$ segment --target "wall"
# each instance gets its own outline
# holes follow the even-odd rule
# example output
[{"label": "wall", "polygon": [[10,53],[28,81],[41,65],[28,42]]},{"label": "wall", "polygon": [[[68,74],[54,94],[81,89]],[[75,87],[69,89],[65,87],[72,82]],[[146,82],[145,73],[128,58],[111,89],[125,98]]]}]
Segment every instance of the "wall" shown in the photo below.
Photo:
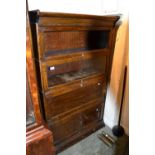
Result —
[{"label": "wall", "polygon": [[102,0],[70,0],[45,0],[47,1],[41,0],[28,0],[29,6],[29,10],[40,9],[38,10],[45,11],[60,12],[77,13],[94,14],[101,14],[102,12],[102,8],[101,10],[102,4]]},{"label": "wall", "polygon": [[[112,69],[111,80],[109,85],[105,107],[104,119],[106,124],[110,127],[112,128],[113,126],[117,124],[119,109],[120,105],[121,89],[123,70],[122,70],[124,63],[126,50],[127,46],[126,44],[127,40],[126,37],[128,32],[127,31],[128,20],[127,5],[126,0],[73,0],[45,0],[47,1],[39,0],[28,0],[29,6],[29,10],[33,10],[38,9],[41,11],[63,12],[74,13],[92,14],[99,15],[114,13],[123,13],[122,24],[118,31],[116,46],[115,51],[113,65]],[[125,127],[127,134],[128,132],[128,125],[124,123],[129,121],[127,115],[121,115],[125,118],[122,118],[122,122],[123,126],[127,126]],[[125,104],[124,111],[128,111],[128,104]],[[127,99],[126,97],[126,101],[127,103]]]},{"label": "wall", "polygon": [[[119,114],[121,100],[122,94],[122,88],[124,72],[124,67],[127,63],[128,66],[128,18],[127,16],[123,16],[122,20],[122,24],[118,31],[117,37],[116,40],[115,50],[114,54],[112,67],[111,78],[108,89],[106,101],[104,117],[105,123],[112,128],[115,125],[117,125]],[[129,120],[128,115],[129,108],[128,101],[129,101],[128,96],[128,78],[127,80],[126,89],[124,101],[123,106],[122,119],[121,123],[124,128],[125,128],[125,132],[128,134],[128,124]]]},{"label": "wall", "polygon": [[128,66],[127,67],[127,73],[126,80],[125,93],[124,97],[123,106],[122,115],[121,124],[125,129],[126,132],[129,136],[129,50],[128,52],[129,48],[129,33],[128,28],[129,30],[129,26],[127,23],[127,29],[126,42],[126,46],[125,44],[126,49],[124,50],[126,50],[124,58],[125,62],[124,60],[124,65]]}]

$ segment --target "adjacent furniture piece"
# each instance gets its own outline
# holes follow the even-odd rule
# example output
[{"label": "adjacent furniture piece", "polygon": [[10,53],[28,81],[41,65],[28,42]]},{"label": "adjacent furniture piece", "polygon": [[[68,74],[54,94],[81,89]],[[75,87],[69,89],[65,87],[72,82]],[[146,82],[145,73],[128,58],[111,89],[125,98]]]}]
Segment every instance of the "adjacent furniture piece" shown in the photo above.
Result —
[{"label": "adjacent furniture piece", "polygon": [[27,13],[27,18],[26,37],[26,48],[27,46],[26,53],[26,155],[53,155],[55,154],[55,150],[53,146],[53,139],[52,132],[48,129],[47,128],[41,116],[39,104],[39,97],[37,84],[36,79],[36,74],[34,64],[33,54],[32,51],[31,36],[29,22],[28,15]]},{"label": "adjacent furniture piece", "polygon": [[119,21],[120,15],[98,16],[90,15],[59,13],[54,13],[35,11],[29,11],[34,49],[34,56],[36,67],[37,77],[41,99],[41,109],[44,119],[48,125],[49,129],[53,132],[54,140],[54,144],[56,147],[57,153],[72,144],[99,128],[104,126],[103,117],[104,106],[108,81],[110,76],[111,67],[114,49],[117,30],[119,26]]}]

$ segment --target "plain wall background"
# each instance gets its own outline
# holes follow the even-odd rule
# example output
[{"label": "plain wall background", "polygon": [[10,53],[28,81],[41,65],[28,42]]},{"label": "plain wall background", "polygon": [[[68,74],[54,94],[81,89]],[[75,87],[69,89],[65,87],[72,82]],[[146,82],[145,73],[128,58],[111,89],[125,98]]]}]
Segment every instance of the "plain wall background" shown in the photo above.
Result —
[{"label": "plain wall background", "polygon": [[[128,68],[128,18],[125,16],[123,16],[122,19],[122,24],[119,29],[117,35],[115,49],[114,54],[112,67],[111,78],[108,89],[107,94],[106,103],[105,107],[104,120],[107,125],[112,128],[115,125],[117,125],[119,114],[120,107],[122,94],[122,89],[124,73],[124,68],[126,64]],[[129,81],[127,77],[125,95],[123,105],[122,117],[121,122],[122,125],[125,129],[125,131],[128,135],[129,131],[129,106],[129,90],[128,92],[129,85]],[[128,78],[128,73],[127,76]]]},{"label": "plain wall background", "polygon": [[[128,56],[126,59],[126,54],[128,51],[128,38],[127,40],[128,34],[128,7],[127,0],[73,0],[45,0],[47,1],[39,0],[28,0],[29,10],[34,10],[39,9],[40,11],[59,12],[75,13],[88,14],[100,15],[107,14],[122,13],[122,24],[118,31],[116,42],[115,51],[114,55],[113,62],[111,77],[111,81],[110,81],[105,105],[104,120],[107,125],[112,128],[113,126],[117,124],[119,112],[120,104],[121,93],[121,89],[123,73],[123,67],[128,61]],[[128,134],[129,122],[128,117],[129,105],[127,96],[124,102],[125,102],[123,108],[122,121],[121,123],[124,127],[127,134]],[[126,91],[126,94],[128,94],[128,91]]]}]

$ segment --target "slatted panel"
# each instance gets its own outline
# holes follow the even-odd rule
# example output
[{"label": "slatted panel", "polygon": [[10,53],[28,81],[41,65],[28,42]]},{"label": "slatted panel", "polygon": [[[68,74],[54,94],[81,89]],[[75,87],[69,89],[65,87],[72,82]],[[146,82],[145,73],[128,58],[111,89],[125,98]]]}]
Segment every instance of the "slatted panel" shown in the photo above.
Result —
[{"label": "slatted panel", "polygon": [[68,53],[77,52],[85,50],[89,50],[106,48],[108,44],[108,39],[109,31],[67,31],[61,32],[63,31],[60,31],[56,32],[52,32],[44,33],[43,37],[44,45],[44,52],[43,52],[45,57],[52,55]]}]

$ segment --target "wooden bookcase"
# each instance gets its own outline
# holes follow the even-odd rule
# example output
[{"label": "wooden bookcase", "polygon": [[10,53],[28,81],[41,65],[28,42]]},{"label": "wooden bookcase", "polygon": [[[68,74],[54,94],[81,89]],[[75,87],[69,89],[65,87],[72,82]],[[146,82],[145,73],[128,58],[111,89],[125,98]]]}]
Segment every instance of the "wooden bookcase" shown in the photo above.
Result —
[{"label": "wooden bookcase", "polygon": [[32,33],[32,37],[34,48],[34,56],[37,74],[37,77],[41,99],[41,108],[42,114],[49,128],[53,133],[54,139],[54,143],[58,152],[76,142],[87,135],[104,126],[103,116],[105,99],[106,98],[107,84],[109,80],[114,49],[117,30],[120,24],[119,19],[120,19],[120,15],[103,16],[87,15],[78,14],[54,13],[35,11],[29,11]]}]

